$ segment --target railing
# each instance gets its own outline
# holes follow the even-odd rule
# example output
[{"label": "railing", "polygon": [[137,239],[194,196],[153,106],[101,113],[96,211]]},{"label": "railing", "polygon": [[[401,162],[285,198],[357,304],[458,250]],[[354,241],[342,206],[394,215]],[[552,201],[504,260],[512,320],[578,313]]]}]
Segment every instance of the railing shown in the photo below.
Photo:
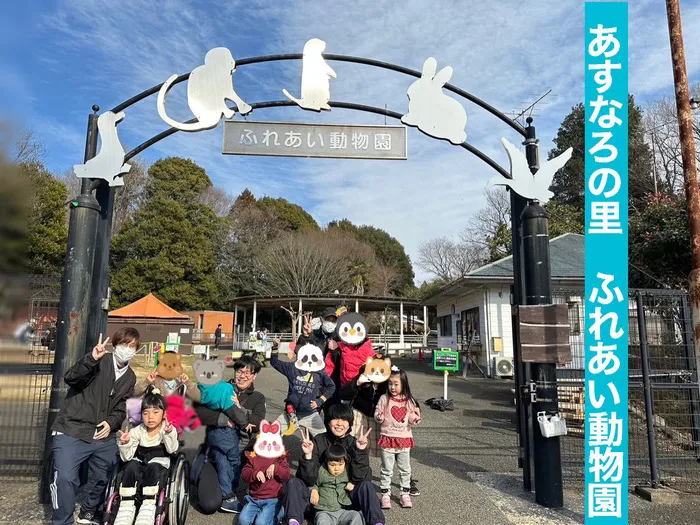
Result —
[{"label": "railing", "polygon": [[[400,334],[369,334],[369,339],[376,345],[388,345],[390,350],[396,349],[407,350],[424,346],[423,334],[404,334],[404,341],[402,345]],[[254,334],[237,333],[234,342],[234,350],[250,350],[250,343],[255,343],[256,339]],[[267,340],[271,341],[278,339],[283,343],[287,343],[292,342],[292,334],[288,332],[283,333],[267,333]],[[428,347],[437,347],[437,334],[431,333],[428,337]]]}]

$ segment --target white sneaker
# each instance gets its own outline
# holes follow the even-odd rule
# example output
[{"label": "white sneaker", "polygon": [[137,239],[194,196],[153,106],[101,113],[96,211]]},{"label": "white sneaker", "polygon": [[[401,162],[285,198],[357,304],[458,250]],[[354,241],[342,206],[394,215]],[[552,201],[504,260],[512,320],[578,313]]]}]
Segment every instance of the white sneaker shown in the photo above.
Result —
[{"label": "white sneaker", "polygon": [[136,487],[126,488],[120,486],[119,493],[121,499],[116,517],[113,525],[132,525],[136,511],[134,497],[136,493]]},{"label": "white sneaker", "polygon": [[156,499],[158,495],[158,486],[143,487],[143,501],[140,508],[134,525],[153,525],[155,520],[156,510]]},{"label": "white sneaker", "polygon": [[135,504],[134,500],[127,500],[121,502],[119,506],[118,512],[113,525],[132,525],[136,511]]}]

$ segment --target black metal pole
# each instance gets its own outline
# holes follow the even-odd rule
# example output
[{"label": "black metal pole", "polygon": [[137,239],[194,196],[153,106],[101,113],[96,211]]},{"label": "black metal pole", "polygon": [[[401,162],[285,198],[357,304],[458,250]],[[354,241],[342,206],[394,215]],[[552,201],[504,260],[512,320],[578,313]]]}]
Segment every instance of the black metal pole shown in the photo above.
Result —
[{"label": "black metal pole", "polygon": [[100,215],[97,230],[95,251],[89,313],[87,324],[87,334],[84,350],[85,354],[91,350],[100,333],[106,334],[107,330],[109,277],[109,261],[115,194],[115,189],[102,180],[95,192],[97,201],[100,207]]},{"label": "black metal pole", "polygon": [[[558,400],[556,364],[550,363],[533,363],[531,367],[532,379],[536,385],[536,401],[532,404],[530,420],[533,429],[532,436],[535,486],[535,498],[537,503],[548,508],[563,508],[563,489],[560,444],[560,437],[545,438],[542,434],[536,419],[539,411],[550,415],[558,412]],[[521,215],[522,241],[522,259],[524,275],[525,294],[524,301],[526,305],[546,305],[552,303],[548,218],[546,211],[535,201],[531,201]],[[536,172],[539,166],[538,151],[538,144],[531,118],[528,118],[527,136],[525,141],[526,153],[532,173]]]},{"label": "black metal pole", "polygon": [[[517,413],[516,423],[519,451],[518,466],[523,469],[523,485],[526,490],[532,490],[532,462],[531,439],[531,427],[529,414],[529,406],[523,397],[524,389],[529,380],[529,367],[521,361],[519,348],[518,331],[513,329],[514,380],[516,393]],[[523,289],[522,266],[520,254],[521,239],[520,230],[520,217],[527,203],[527,201],[512,191],[510,192],[511,210],[512,248],[513,276],[514,281],[511,291],[512,305],[523,305]],[[512,308],[512,326],[516,328],[518,321],[517,308]]]},{"label": "black metal pole", "polygon": [[[83,180],[81,194],[71,202],[66,255],[59,308],[50,402],[44,446],[39,499],[45,503],[49,501],[49,487],[52,476],[51,443],[51,428],[63,405],[67,389],[63,380],[64,373],[83,355],[85,346],[90,299],[89,293],[91,286],[96,235],[99,212],[99,205],[94,196],[87,192],[90,184],[90,180]],[[85,154],[85,163],[96,155],[98,133],[97,124],[97,106],[92,106],[96,113],[89,115]]]},{"label": "black metal pole", "polygon": [[636,295],[636,300],[640,346],[640,352],[642,371],[644,394],[646,419],[649,453],[649,459],[652,488],[658,488],[660,483],[656,453],[653,413],[653,398],[651,390],[651,381],[649,372],[646,319],[642,296],[637,290]]}]

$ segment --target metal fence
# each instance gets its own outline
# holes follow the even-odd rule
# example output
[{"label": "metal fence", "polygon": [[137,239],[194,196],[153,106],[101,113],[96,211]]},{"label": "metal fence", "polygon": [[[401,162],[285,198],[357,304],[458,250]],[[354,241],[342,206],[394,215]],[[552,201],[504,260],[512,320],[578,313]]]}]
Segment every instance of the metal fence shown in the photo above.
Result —
[{"label": "metal fence", "polygon": [[[23,298],[22,302],[14,302],[3,312],[5,324],[4,337],[0,339],[0,479],[36,479],[40,475],[50,396],[55,330],[60,290],[60,278],[26,277],[18,279],[0,278],[3,293],[13,290]],[[35,332],[22,341],[14,338],[10,328],[31,320]]]},{"label": "metal fence", "polygon": [[[629,421],[628,432],[629,454],[629,485],[665,485],[684,492],[700,493],[700,386],[698,382],[698,366],[693,344],[691,315],[686,292],[677,290],[631,290],[629,297],[629,343],[628,352],[629,374]],[[565,482],[569,485],[582,487],[584,467],[584,367],[580,365],[584,358],[583,337],[571,336],[573,362],[579,365],[558,368],[559,409],[567,420],[568,435],[561,439],[562,461]],[[578,302],[583,291],[571,290],[558,292],[554,302]],[[585,319],[582,300],[580,307],[568,310],[579,316],[578,323],[583,328]]]}]

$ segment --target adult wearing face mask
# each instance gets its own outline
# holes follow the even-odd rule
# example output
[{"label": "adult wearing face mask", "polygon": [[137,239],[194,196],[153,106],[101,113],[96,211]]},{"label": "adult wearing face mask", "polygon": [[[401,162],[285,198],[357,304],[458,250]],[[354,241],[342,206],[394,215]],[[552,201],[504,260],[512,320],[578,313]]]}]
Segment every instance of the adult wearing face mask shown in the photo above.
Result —
[{"label": "adult wearing face mask", "polygon": [[102,505],[108,477],[117,459],[118,452],[116,435],[126,416],[126,399],[132,395],[136,381],[136,377],[129,364],[140,344],[140,335],[135,328],[126,327],[118,330],[111,337],[114,350],[111,354],[105,352],[109,337],[102,341],[102,333],[94,349],[65,373],[64,380],[69,389],[64,404],[52,428],[52,453],[54,474],[50,488],[53,508],[52,525],[69,525],[73,523],[77,491],[79,484],[79,471],[81,464],[87,461],[92,478],[93,484],[82,503],[77,523],[86,525],[100,523],[98,512]]},{"label": "adult wearing face mask", "polygon": [[[340,401],[337,392],[340,387],[340,370],[339,363],[340,355],[334,334],[337,322],[338,310],[332,307],[324,309],[320,319],[314,319],[315,323],[310,318],[306,317],[302,333],[297,340],[297,347],[301,347],[305,344],[310,343],[324,350],[324,360],[329,352],[332,354],[336,364],[333,374],[330,376],[336,387],[336,392],[323,406],[324,410]],[[314,330],[314,324],[319,325]]]}]

